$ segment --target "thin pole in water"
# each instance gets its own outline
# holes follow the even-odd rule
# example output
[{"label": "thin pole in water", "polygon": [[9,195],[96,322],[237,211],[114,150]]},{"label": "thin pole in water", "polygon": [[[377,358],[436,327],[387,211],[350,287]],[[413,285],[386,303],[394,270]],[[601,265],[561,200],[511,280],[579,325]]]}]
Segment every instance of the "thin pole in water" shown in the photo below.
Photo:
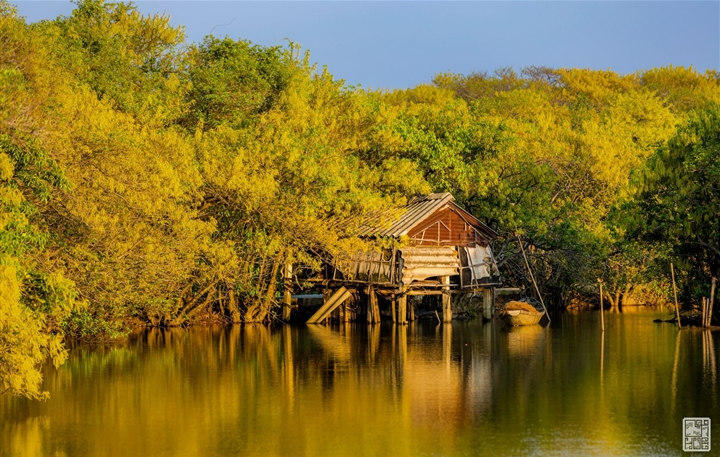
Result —
[{"label": "thin pole in water", "polygon": [[671,265],[671,273],[673,285],[674,298],[675,302],[676,316],[677,318],[678,328],[682,328],[681,321],[679,313],[679,308],[677,298],[676,284],[675,282],[674,267],[672,262]]},{"label": "thin pole in water", "polygon": [[715,277],[712,278],[712,279],[710,299],[709,298],[708,309],[707,325],[708,327],[712,325],[711,321],[714,304],[716,281],[717,281]]},{"label": "thin pole in water", "polygon": [[601,323],[601,364],[600,368],[601,372],[600,374],[601,388],[602,389],[603,382],[604,378],[604,314],[603,291],[603,283],[602,279],[598,278],[600,301]]},{"label": "thin pole in water", "polygon": [[542,297],[529,264],[528,260],[526,256],[522,242],[519,235],[517,235],[520,247],[527,267],[534,286],[539,298],[545,312],[545,314],[548,318],[548,323],[552,322],[548,313]]},{"label": "thin pole in water", "polygon": [[604,314],[603,293],[603,283],[602,279],[598,279],[599,285],[600,300],[601,322],[601,329],[603,333],[604,331]]}]

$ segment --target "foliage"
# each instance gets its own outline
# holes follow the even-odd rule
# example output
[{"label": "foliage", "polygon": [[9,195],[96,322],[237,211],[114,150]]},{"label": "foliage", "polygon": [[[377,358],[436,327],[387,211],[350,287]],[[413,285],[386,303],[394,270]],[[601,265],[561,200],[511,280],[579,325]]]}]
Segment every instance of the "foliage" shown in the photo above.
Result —
[{"label": "foliage", "polygon": [[243,40],[235,41],[229,38],[219,39],[208,35],[200,45],[191,47],[189,51],[189,61],[188,78],[192,85],[187,97],[193,106],[183,121],[191,131],[200,123],[206,129],[212,129],[226,122],[233,127],[248,126],[257,115],[270,109],[287,84],[293,69],[292,63],[286,61],[290,56],[279,47],[266,48]]},{"label": "foliage", "polygon": [[[638,286],[661,293],[666,290],[661,262],[683,258],[681,275],[689,286],[694,270],[717,275],[717,237],[713,218],[716,181],[718,73],[668,67],[627,75],[606,71],[536,67],[467,75],[439,74],[431,84],[390,92],[365,91],[335,79],[327,68],[318,68],[297,44],[267,48],[246,41],[208,37],[199,44],[184,45],[182,28],[171,26],[167,15],[142,16],[132,4],[80,0],[71,15],[27,26],[7,2],[0,2],[0,380],[11,393],[41,398],[38,364],[51,357],[58,364],[64,358],[63,335],[94,341],[122,337],[132,321],[155,326],[185,325],[202,316],[236,322],[267,322],[275,318],[285,265],[291,261],[297,274],[315,274],[329,257],[368,248],[353,235],[358,222],[384,208],[402,206],[412,195],[451,191],[459,203],[502,234],[494,247],[507,285],[529,285],[518,242],[523,243],[543,290],[558,306],[603,279],[615,298]],[[631,176],[644,176],[643,187],[633,195]],[[676,123],[689,122],[676,133]]]},{"label": "foliage", "polygon": [[57,189],[68,189],[68,183],[57,163],[43,146],[40,138],[43,133],[41,120],[37,117],[45,97],[51,90],[47,78],[40,76],[42,59],[32,51],[39,43],[25,34],[25,26],[8,4],[0,3],[0,214],[0,391],[32,398],[47,398],[47,393],[41,391],[42,377],[38,368],[39,364],[50,358],[57,367],[66,358],[66,351],[63,344],[62,323],[68,314],[79,305],[76,301],[77,291],[72,281],[66,278],[61,270],[50,268],[44,260],[48,257],[48,235],[38,217],[39,207],[48,201]]},{"label": "foliage", "polygon": [[40,31],[51,42],[50,51],[57,62],[70,71],[78,81],[87,84],[98,98],[108,101],[118,110],[135,114],[141,122],[153,125],[165,125],[183,111],[182,94],[177,93],[181,85],[177,74],[181,65],[180,51],[184,38],[183,29],[171,27],[168,15],[142,16],[131,3],[112,3],[101,0],[78,0],[77,5],[70,16],[39,24]]},{"label": "foliage", "polygon": [[469,104],[473,119],[468,124],[483,127],[481,140],[468,147],[470,154],[458,159],[465,164],[473,164],[472,182],[477,186],[464,195],[465,205],[494,222],[505,237],[496,250],[506,268],[505,276],[527,284],[526,273],[518,255],[515,233],[521,233],[531,252],[531,258],[543,288],[560,303],[567,300],[570,292],[581,290],[603,273],[599,267],[613,253],[615,244],[621,241],[607,224],[607,217],[615,202],[625,194],[631,173],[642,167],[654,148],[672,134],[675,118],[658,97],[641,85],[639,78],[609,72],[569,69],[528,68],[518,74],[507,68],[492,77],[480,73],[466,77],[444,74],[435,78],[435,85],[453,90]]},{"label": "foliage", "polygon": [[707,109],[693,113],[672,138],[654,154],[638,181],[636,199],[627,208],[632,217],[628,217],[628,224],[633,236],[649,242],[660,249],[664,263],[672,261],[682,269],[681,284],[687,298],[698,299],[700,294],[708,296],[709,277],[716,277],[720,271],[720,227],[716,216],[720,210],[720,166],[717,161],[720,156],[720,105],[713,105]]}]

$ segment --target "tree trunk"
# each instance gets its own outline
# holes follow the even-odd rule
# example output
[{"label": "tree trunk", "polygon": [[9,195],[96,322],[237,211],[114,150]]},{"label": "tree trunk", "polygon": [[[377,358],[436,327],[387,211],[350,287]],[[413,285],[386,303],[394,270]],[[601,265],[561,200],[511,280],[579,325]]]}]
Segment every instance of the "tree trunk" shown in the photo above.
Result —
[{"label": "tree trunk", "polygon": [[253,302],[253,303],[249,305],[244,314],[244,322],[249,323],[256,322],[255,317],[258,312],[258,309],[260,305],[260,298],[262,294],[261,292],[263,289],[263,279],[267,257],[266,252],[262,259],[256,285],[257,289],[257,296]]},{"label": "tree trunk", "polygon": [[608,300],[612,308],[618,307],[619,303],[620,296],[620,292],[619,290],[615,292],[615,297],[612,296],[609,291],[605,291],[605,296]]},{"label": "tree trunk", "polygon": [[260,321],[264,321],[269,313],[275,300],[275,295],[277,291],[277,279],[280,267],[284,262],[284,253],[282,250],[277,256],[273,264],[270,276],[266,295],[264,300],[261,305],[261,311],[262,313],[258,320]]},{"label": "tree trunk", "polygon": [[[274,261],[272,267],[265,294],[265,299],[258,298],[258,299],[252,308],[252,314],[246,313],[245,321],[249,323],[252,322],[261,322],[265,320],[274,302],[275,294],[277,290],[277,276],[279,271],[279,267],[283,264],[284,256],[284,252],[280,251]],[[264,259],[263,264],[263,269],[266,263]]]},{"label": "tree trunk", "polygon": [[230,287],[228,290],[228,303],[229,315],[232,323],[238,323],[242,322],[242,317],[239,309],[237,303],[237,299],[234,290]]},{"label": "tree trunk", "polygon": [[[219,282],[219,278],[216,278],[198,293],[189,301],[184,304],[175,317],[167,315],[164,320],[164,324],[171,327],[181,325],[194,316],[201,310],[211,303],[215,285]],[[205,300],[200,304],[200,299],[205,296]]]},{"label": "tree trunk", "polygon": [[623,293],[622,294],[622,303],[623,305],[627,305],[628,304],[628,300],[630,296],[631,285],[629,284],[627,284]]}]

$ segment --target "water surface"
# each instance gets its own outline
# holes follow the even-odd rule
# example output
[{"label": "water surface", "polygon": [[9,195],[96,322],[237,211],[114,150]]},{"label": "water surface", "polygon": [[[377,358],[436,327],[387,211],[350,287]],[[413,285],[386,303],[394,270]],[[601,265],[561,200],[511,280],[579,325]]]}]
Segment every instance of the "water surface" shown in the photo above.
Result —
[{"label": "water surface", "polygon": [[606,313],[604,338],[601,332],[598,311],[557,314],[549,327],[507,328],[498,321],[483,324],[480,320],[447,324],[425,321],[399,327],[388,323],[373,327],[364,325],[198,328],[134,333],[124,344],[109,348],[74,347],[68,362],[59,369],[45,368],[45,386],[52,398],[44,403],[0,396],[0,456],[332,456],[619,455],[682,455],[683,417],[710,417],[714,422],[712,450],[720,454],[720,405],[717,392],[717,360],[720,333],[676,329],[673,325],[652,323],[654,318],[668,316],[665,312]]}]

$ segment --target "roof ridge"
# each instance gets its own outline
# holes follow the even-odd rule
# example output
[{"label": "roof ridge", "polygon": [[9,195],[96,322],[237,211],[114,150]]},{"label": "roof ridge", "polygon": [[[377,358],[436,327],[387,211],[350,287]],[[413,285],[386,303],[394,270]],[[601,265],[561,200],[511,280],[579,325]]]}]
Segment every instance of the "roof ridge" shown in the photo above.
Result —
[{"label": "roof ridge", "polygon": [[441,200],[446,199],[449,201],[455,201],[454,197],[451,193],[447,192],[441,193],[432,193],[427,195],[421,196],[415,196],[411,198],[406,206],[409,206],[414,204],[423,202],[428,201]]}]

